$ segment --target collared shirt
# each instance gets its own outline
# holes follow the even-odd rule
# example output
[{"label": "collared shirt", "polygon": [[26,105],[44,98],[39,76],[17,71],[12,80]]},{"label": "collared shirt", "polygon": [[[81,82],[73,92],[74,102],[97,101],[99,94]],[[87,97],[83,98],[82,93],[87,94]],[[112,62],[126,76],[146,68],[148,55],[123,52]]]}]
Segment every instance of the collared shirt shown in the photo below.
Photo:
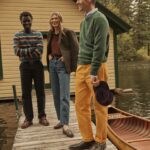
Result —
[{"label": "collared shirt", "polygon": [[86,14],[85,15],[86,17],[92,14],[99,9],[95,8],[93,9],[89,12]]}]

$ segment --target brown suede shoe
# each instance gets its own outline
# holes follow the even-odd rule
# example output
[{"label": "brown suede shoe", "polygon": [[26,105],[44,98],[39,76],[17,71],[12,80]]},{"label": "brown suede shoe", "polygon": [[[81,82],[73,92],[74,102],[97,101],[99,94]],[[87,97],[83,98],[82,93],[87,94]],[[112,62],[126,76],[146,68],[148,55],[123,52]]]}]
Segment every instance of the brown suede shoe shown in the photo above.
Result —
[{"label": "brown suede shoe", "polygon": [[40,124],[45,126],[49,126],[49,123],[45,116],[44,116],[40,118],[39,121]]},{"label": "brown suede shoe", "polygon": [[67,130],[63,129],[63,134],[64,134],[69,137],[71,138],[75,136],[74,135],[73,132],[69,129],[65,129]]},{"label": "brown suede shoe", "polygon": [[54,126],[54,129],[59,129],[63,127],[63,126],[60,122]]},{"label": "brown suede shoe", "polygon": [[29,120],[25,119],[21,126],[22,130],[23,129],[27,128],[33,124],[32,121],[27,121]]}]

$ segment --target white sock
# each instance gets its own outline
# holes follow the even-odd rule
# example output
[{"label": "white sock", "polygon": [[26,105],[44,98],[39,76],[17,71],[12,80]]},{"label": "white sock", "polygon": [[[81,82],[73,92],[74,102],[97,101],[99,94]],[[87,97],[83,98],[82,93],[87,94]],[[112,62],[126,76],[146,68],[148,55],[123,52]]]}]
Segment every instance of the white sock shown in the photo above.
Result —
[{"label": "white sock", "polygon": [[63,128],[65,130],[69,129],[69,126],[68,125],[64,125]]}]

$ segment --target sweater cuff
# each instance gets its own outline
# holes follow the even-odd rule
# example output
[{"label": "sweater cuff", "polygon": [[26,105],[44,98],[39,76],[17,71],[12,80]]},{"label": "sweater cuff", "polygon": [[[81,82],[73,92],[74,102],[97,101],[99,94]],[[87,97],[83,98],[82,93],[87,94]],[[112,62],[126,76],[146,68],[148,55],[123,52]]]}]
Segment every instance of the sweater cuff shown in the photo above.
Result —
[{"label": "sweater cuff", "polygon": [[97,76],[98,72],[98,68],[92,68],[90,74],[90,75]]},{"label": "sweater cuff", "polygon": [[99,66],[91,66],[91,70],[90,75],[97,76],[98,74],[99,68],[101,67],[101,63]]}]

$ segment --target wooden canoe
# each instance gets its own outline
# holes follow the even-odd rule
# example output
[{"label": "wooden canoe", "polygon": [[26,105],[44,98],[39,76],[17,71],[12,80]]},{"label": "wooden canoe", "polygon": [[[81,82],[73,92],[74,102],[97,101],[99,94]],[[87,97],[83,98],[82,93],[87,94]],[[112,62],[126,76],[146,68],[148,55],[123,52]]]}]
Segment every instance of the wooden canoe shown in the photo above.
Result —
[{"label": "wooden canoe", "polygon": [[150,120],[145,119],[141,117],[127,113],[123,111],[112,106],[110,106],[108,110],[109,117],[108,118],[108,137],[112,142],[120,150],[150,150]]}]

